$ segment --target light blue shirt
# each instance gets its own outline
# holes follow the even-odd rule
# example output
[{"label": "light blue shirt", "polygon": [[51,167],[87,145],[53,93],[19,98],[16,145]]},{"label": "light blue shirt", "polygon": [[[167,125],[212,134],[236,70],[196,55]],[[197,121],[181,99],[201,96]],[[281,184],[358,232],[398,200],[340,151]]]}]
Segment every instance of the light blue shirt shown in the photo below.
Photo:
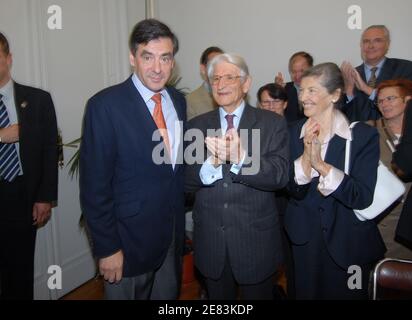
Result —
[{"label": "light blue shirt", "polygon": [[[364,69],[366,81],[366,83],[368,82],[370,78],[372,73],[371,68],[372,70],[373,66],[367,65],[365,62],[364,64]],[[385,57],[376,65],[377,69],[375,73],[376,77],[377,78],[378,78],[381,72],[383,66],[386,60],[386,57]],[[376,89],[374,89],[372,93],[369,97],[370,100],[374,101],[376,96]],[[348,100],[347,103],[351,102],[354,98],[353,96],[347,96]]]},{"label": "light blue shirt", "polygon": [[[0,93],[3,97],[2,96],[2,100],[6,107],[8,113],[10,124],[10,125],[19,123],[18,122],[16,107],[15,103],[14,84],[11,78],[7,83],[7,84],[0,88]],[[19,144],[17,141],[15,144],[17,151],[19,162],[20,170],[19,175],[23,174],[20,155],[19,150]]]},{"label": "light blue shirt", "polygon": [[[172,152],[171,161],[173,168],[175,167],[177,157],[182,133],[182,128],[176,111],[174,107],[173,102],[171,98],[166,89],[164,89],[160,92],[162,99],[162,110],[164,118],[165,118],[171,151]],[[155,102],[151,99],[156,93],[152,91],[145,86],[143,84],[137,76],[136,74],[133,74],[132,79],[133,82],[138,91],[145,102],[148,109],[151,115],[153,116],[155,106]]]},{"label": "light blue shirt", "polygon": [[[199,175],[201,180],[204,185],[209,185],[223,178],[222,165],[214,167],[212,163],[212,156],[205,161],[200,170]],[[244,100],[235,110],[232,114],[234,116],[233,121],[234,127],[237,131],[245,106]],[[223,109],[225,108],[221,107],[219,109],[220,122],[222,133],[225,136],[228,126],[225,116],[229,114]],[[237,175],[240,171],[242,166],[245,159],[245,154],[241,161],[237,164],[232,164],[231,168],[231,172]]]}]

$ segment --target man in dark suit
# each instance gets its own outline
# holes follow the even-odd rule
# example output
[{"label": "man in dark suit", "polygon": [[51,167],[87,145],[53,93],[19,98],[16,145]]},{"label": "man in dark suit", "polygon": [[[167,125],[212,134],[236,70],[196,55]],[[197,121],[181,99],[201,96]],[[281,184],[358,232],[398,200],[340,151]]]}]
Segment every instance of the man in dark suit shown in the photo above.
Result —
[{"label": "man in dark suit", "polygon": [[300,119],[305,118],[302,106],[300,105],[298,97],[299,93],[299,89],[302,76],[305,71],[313,66],[313,57],[309,53],[302,51],[294,53],[290,58],[288,67],[289,69],[290,76],[292,80],[291,82],[285,83],[282,73],[278,73],[275,79],[275,83],[281,85],[285,88],[288,98],[288,104],[284,114],[288,123],[291,123]]},{"label": "man in dark suit", "polygon": [[0,201],[1,205],[0,214],[0,280],[1,286],[0,299],[33,299],[33,277],[35,241],[37,228],[45,224],[50,217],[52,205],[57,199],[57,127],[54,107],[50,94],[42,90],[17,84],[11,78],[12,57],[7,39],[0,32]]},{"label": "man in dark suit", "polygon": [[[207,152],[211,154],[206,160],[188,166],[186,174],[186,192],[195,193],[194,216],[194,252],[196,265],[205,278],[210,299],[237,299],[237,287],[239,285],[244,299],[272,299],[273,277],[282,259],[282,248],[280,227],[274,192],[286,185],[288,177],[288,138],[286,122],[281,116],[268,111],[251,107],[244,100],[251,83],[247,66],[242,57],[232,54],[222,54],[212,59],[208,66],[208,74],[212,87],[213,95],[220,108],[199,116],[189,122],[188,128],[200,130],[204,139],[198,139],[194,141],[196,148],[195,157],[200,157]],[[221,130],[213,134],[207,131]]]},{"label": "man in dark suit", "polygon": [[184,230],[184,194],[183,167],[178,156],[182,147],[180,136],[183,132],[183,122],[186,118],[186,105],[184,97],[172,87],[165,87],[174,66],[174,56],[178,49],[178,40],[169,28],[158,20],[148,19],[140,22],[135,26],[130,37],[130,62],[134,69],[134,74],[124,82],[101,91],[89,100],[85,116],[80,158],[80,194],[82,209],[92,236],[94,253],[99,262],[99,269],[105,280],[106,299],[177,299],[180,284],[180,263]]},{"label": "man in dark suit", "polygon": [[344,62],[341,67],[345,82],[346,103],[342,110],[351,121],[374,121],[380,118],[381,115],[375,103],[376,97],[376,87],[381,81],[402,78],[412,80],[412,63],[411,61],[386,57],[390,44],[390,34],[388,29],[383,25],[372,25],[363,32],[360,45],[362,57],[364,63],[353,69],[350,63]]}]

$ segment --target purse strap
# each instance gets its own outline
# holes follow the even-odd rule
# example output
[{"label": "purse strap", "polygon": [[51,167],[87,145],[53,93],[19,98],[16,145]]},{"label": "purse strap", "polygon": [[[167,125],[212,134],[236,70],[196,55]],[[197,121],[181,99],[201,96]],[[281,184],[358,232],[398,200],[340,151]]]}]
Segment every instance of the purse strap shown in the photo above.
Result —
[{"label": "purse strap", "polygon": [[[345,153],[345,163],[344,172],[346,175],[350,175],[349,174],[350,156],[351,142],[350,138],[346,140]],[[354,138],[352,130],[359,121],[357,121],[350,124],[349,128],[351,131],[351,135],[352,139]]]}]

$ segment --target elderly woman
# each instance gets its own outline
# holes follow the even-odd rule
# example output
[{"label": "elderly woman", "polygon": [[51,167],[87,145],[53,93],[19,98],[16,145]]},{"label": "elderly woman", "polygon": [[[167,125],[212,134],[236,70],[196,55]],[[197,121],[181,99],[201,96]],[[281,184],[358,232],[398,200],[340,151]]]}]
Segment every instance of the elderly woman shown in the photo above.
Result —
[{"label": "elderly woman", "polygon": [[205,278],[210,299],[235,299],[239,296],[236,289],[240,288],[242,299],[272,299],[273,276],[282,260],[281,234],[277,208],[273,192],[287,185],[289,164],[288,137],[286,121],[275,113],[252,107],[244,100],[251,84],[248,68],[243,58],[234,54],[222,54],[213,58],[208,65],[208,75],[211,83],[213,96],[220,108],[192,119],[188,124],[188,129],[199,129],[207,139],[201,141],[202,153],[211,155],[202,163],[189,165],[186,172],[186,192],[196,193],[193,211],[194,223],[194,244],[195,264]]},{"label": "elderly woman", "polygon": [[[382,115],[381,119],[377,121],[377,128],[380,135],[380,160],[389,168],[391,167],[392,155],[396,148],[401,137],[404,121],[404,115],[407,103],[412,97],[412,81],[404,79],[382,81],[377,88],[377,105]],[[387,248],[386,256],[391,258],[412,259],[412,250],[395,241],[395,230],[398,223],[402,208],[402,202],[399,202],[392,206],[383,214],[378,226]],[[406,189],[405,196],[407,195],[412,183],[405,184]]]},{"label": "elderly woman", "polygon": [[[376,261],[383,257],[385,247],[374,221],[359,221],[352,209],[364,209],[371,204],[376,181],[379,156],[379,138],[376,129],[360,122],[350,131],[348,121],[336,106],[340,101],[344,86],[344,82],[339,68],[333,63],[324,63],[307,70],[302,79],[299,97],[308,120],[301,120],[290,128],[291,166],[288,190],[291,197],[285,217],[285,225],[293,245],[292,247],[295,264],[296,299],[358,299],[367,298],[367,293],[369,272]],[[347,138],[351,140],[350,175],[344,174],[345,146]]]},{"label": "elderly woman", "polygon": [[263,109],[267,110],[272,111],[282,116],[284,116],[288,101],[288,97],[285,89],[281,85],[273,83],[269,83],[259,88],[257,95],[259,106]]}]

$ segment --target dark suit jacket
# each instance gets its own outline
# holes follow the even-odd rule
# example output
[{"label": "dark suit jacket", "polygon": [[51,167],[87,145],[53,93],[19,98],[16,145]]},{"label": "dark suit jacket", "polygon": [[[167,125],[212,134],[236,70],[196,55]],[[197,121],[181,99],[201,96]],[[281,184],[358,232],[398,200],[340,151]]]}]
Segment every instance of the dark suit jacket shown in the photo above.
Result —
[{"label": "dark suit jacket", "polygon": [[[351,121],[362,121],[379,119],[381,115],[376,105],[369,98],[366,94],[360,91],[355,88],[354,98],[351,102],[344,105],[343,110],[344,112]],[[386,80],[401,78],[412,80],[412,63],[411,61],[393,58],[387,58],[377,79],[377,85],[383,81]],[[364,63],[356,68],[356,69],[366,83],[366,78],[364,70]]]},{"label": "dark suit jacket", "polygon": [[[303,119],[290,128],[291,170],[288,188],[291,196],[285,218],[285,226],[291,240],[296,245],[304,244],[310,241],[313,233],[318,229],[322,229],[326,245],[330,255],[337,264],[346,270],[351,265],[364,265],[375,261],[383,257],[385,247],[375,222],[371,221],[360,221],[356,217],[352,209],[363,209],[371,205],[377,174],[377,168],[379,157],[379,137],[376,129],[362,123],[357,124],[353,130],[354,138],[351,143],[350,175],[345,175],[344,179],[338,188],[330,195],[325,197],[316,189],[320,178],[316,178],[306,185],[297,185],[294,179],[295,175],[293,162],[303,154],[303,139],[299,139],[302,126],[305,122]],[[329,143],[325,161],[344,172],[345,144],[346,140],[335,135]]]},{"label": "dark suit jacket", "polygon": [[55,111],[51,96],[48,92],[35,88],[14,83],[15,101],[18,120],[20,127],[19,135],[20,155],[24,177],[27,186],[28,198],[30,206],[35,202],[53,202],[57,200],[57,189],[58,173],[57,166],[58,162],[57,141],[57,127]]},{"label": "dark suit jacket", "polygon": [[[162,263],[172,239],[174,219],[176,223],[176,240],[178,244],[183,243],[184,225],[184,192],[183,165],[177,164],[174,170],[170,164],[155,164],[152,159],[152,152],[159,141],[152,141],[152,136],[157,127],[145,103],[130,78],[124,82],[101,91],[89,100],[85,115],[80,157],[80,196],[82,208],[92,235],[94,252],[97,258],[107,257],[122,249],[124,256],[124,277],[130,277],[152,271]],[[181,121],[186,121],[186,105],[184,97],[173,88],[166,88],[171,97],[178,116]]]},{"label": "dark suit jacket", "polygon": [[[238,129],[248,129],[248,154],[252,151],[251,143],[257,144],[258,140],[252,141],[251,129],[260,129],[260,169],[256,175],[247,175],[245,166],[237,176],[230,172],[230,164],[223,165],[223,178],[208,186],[202,184],[199,175],[201,164],[188,166],[186,176],[186,191],[196,193],[193,211],[194,227],[194,244],[195,262],[201,273],[208,278],[217,279],[221,277],[227,253],[236,280],[242,284],[255,284],[262,281],[275,272],[282,257],[282,248],[279,218],[273,191],[282,188],[288,181],[288,137],[286,121],[275,113],[259,109],[246,105]],[[190,121],[188,127],[200,129],[205,137],[207,129],[220,129],[219,110],[215,110],[199,116]]]},{"label": "dark suit jacket", "polygon": [[288,102],[287,107],[284,114],[288,123],[290,123],[294,122],[303,118],[305,118],[303,111],[299,105],[298,94],[293,82],[287,82],[285,88],[288,98]]},{"label": "dark suit jacket", "polygon": [[[412,181],[412,100],[408,104],[405,114],[403,134],[400,142],[393,156],[393,162],[406,174],[405,181]],[[397,240],[412,249],[412,188],[409,192],[404,204],[396,230],[396,234]]]}]

